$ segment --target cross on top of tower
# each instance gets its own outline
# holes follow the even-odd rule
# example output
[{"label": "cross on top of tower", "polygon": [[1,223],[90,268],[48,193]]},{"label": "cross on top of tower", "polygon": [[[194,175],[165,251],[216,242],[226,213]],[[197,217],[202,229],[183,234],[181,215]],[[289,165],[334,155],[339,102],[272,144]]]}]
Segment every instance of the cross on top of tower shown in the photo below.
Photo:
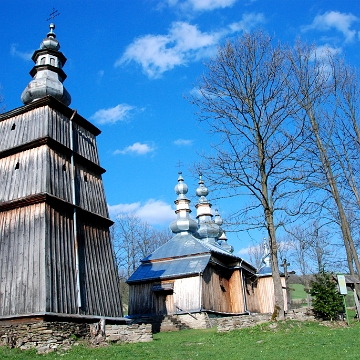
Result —
[{"label": "cross on top of tower", "polygon": [[55,17],[60,15],[60,14],[57,9],[56,11],[55,8],[53,8],[48,19],[46,21],[52,20],[53,23]]},{"label": "cross on top of tower", "polygon": [[176,167],[178,167],[179,174],[181,172],[181,168],[183,165],[183,163],[179,160],[177,163]]}]

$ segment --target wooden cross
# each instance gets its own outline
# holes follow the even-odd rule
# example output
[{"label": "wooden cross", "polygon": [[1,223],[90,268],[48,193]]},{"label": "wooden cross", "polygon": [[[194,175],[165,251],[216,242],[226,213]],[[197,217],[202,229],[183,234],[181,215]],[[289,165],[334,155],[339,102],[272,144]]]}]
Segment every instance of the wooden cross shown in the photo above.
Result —
[{"label": "wooden cross", "polygon": [[179,160],[176,166],[177,167],[178,167],[180,173],[180,169],[183,165],[183,163]]},{"label": "wooden cross", "polygon": [[56,11],[55,8],[53,8],[51,14],[50,12],[50,16],[46,21],[52,20],[53,23],[55,17],[60,15],[60,14],[57,9]]}]

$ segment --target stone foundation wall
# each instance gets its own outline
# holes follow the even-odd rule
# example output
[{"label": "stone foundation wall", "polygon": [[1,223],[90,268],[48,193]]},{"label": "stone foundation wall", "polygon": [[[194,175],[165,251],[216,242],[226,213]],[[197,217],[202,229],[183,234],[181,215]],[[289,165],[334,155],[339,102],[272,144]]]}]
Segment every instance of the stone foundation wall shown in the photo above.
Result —
[{"label": "stone foundation wall", "polygon": [[[247,315],[234,316],[218,318],[211,318],[212,323],[217,326],[218,332],[222,332],[249,327],[255,326],[259,324],[271,321],[271,314],[253,314]],[[311,321],[314,320],[313,313],[305,308],[290,310],[286,315],[285,319],[288,320]]]},{"label": "stone foundation wall", "polygon": [[22,324],[0,325],[0,345],[19,348],[23,350],[27,350],[35,347],[39,353],[44,353],[54,351],[60,348],[65,350],[70,348],[75,343],[78,338],[90,338],[90,329],[89,324],[83,323],[82,324],[65,322],[49,322],[42,321],[28,324]]},{"label": "stone foundation wall", "polygon": [[84,340],[94,345],[101,345],[107,341],[114,342],[148,342],[153,340],[151,325],[106,325],[104,319],[99,322],[91,324],[85,323],[62,322],[50,321],[39,321],[31,323],[11,324],[8,325],[0,324],[0,346],[6,346],[19,348],[23,350],[27,350],[33,348],[37,349],[38,353],[46,353],[58,350],[67,350],[76,345],[78,340]]},{"label": "stone foundation wall", "polygon": [[127,342],[131,343],[138,342],[149,342],[153,340],[152,329],[152,324],[134,324],[132,325],[106,325],[105,327],[106,341],[117,342]]}]

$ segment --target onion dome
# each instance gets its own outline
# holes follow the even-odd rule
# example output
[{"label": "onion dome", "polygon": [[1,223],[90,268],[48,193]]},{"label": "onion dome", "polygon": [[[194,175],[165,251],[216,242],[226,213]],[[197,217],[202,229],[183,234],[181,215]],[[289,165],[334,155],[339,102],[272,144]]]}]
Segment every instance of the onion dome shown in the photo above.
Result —
[{"label": "onion dome", "polygon": [[223,224],[223,221],[217,209],[215,209],[215,216],[214,223],[220,226]]},{"label": "onion dome", "polygon": [[62,68],[66,61],[65,56],[59,51],[60,45],[54,32],[55,26],[52,22],[50,25],[50,31],[40,45],[40,49],[35,51],[31,59],[35,62],[35,65],[30,72],[30,74],[33,78],[23,92],[21,96],[22,102],[26,105],[49,94],[67,106],[69,106],[71,102],[71,97],[63,85],[63,81],[66,79],[66,75],[62,69]]},{"label": "onion dome", "polygon": [[234,251],[234,247],[227,243],[227,239],[225,231],[223,231],[221,236],[219,237],[218,244],[225,250],[231,253],[235,252]]},{"label": "onion dome", "polygon": [[178,183],[175,187],[175,191],[178,196],[175,202],[176,208],[177,219],[170,224],[170,228],[173,233],[184,233],[184,234],[196,232],[197,228],[197,222],[189,217],[191,212],[189,204],[190,204],[190,200],[185,196],[188,191],[188,187],[185,183],[181,172],[179,172]]},{"label": "onion dome", "polygon": [[[196,191],[196,194],[199,198],[198,203],[196,206],[197,212],[198,226],[198,230],[196,236],[202,240],[211,243],[215,243],[217,238],[221,235],[221,229],[218,223],[215,223],[212,219],[213,217],[211,209],[211,205],[205,196],[208,195],[208,189],[204,185],[201,175],[200,174],[199,185]],[[218,222],[221,220],[220,215],[217,220]]]},{"label": "onion dome", "polygon": [[257,274],[262,275],[270,275],[272,274],[272,270],[270,254],[268,243],[266,240],[267,239],[264,239],[263,246],[263,250],[262,265],[257,272]]}]

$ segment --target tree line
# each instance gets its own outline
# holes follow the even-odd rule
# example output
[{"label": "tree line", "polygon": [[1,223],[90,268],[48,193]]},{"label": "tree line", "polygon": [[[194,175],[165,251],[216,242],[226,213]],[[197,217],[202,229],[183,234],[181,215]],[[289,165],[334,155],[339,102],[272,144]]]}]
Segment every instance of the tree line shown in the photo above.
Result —
[{"label": "tree line", "polygon": [[280,320],[285,314],[279,270],[279,237],[286,237],[299,247],[296,252],[300,260],[309,254],[309,247],[313,249],[314,258],[319,267],[323,267],[324,254],[321,250],[327,251],[323,242],[338,235],[342,240],[342,247],[345,251],[349,274],[359,274],[360,265],[356,247],[357,243],[360,202],[359,185],[359,153],[360,131],[358,126],[359,106],[359,84],[356,69],[347,64],[341,56],[333,50],[321,48],[298,41],[292,46],[280,42],[262,31],[256,31],[228,41],[218,49],[217,55],[206,63],[204,73],[196,84],[197,93],[189,100],[196,105],[199,120],[205,123],[209,132],[215,135],[216,140],[210,152],[202,154],[201,170],[211,184],[221,192],[222,196],[233,196],[246,195],[246,202],[239,203],[238,210],[231,219],[241,230],[266,229],[271,255],[275,295],[274,315]]}]

